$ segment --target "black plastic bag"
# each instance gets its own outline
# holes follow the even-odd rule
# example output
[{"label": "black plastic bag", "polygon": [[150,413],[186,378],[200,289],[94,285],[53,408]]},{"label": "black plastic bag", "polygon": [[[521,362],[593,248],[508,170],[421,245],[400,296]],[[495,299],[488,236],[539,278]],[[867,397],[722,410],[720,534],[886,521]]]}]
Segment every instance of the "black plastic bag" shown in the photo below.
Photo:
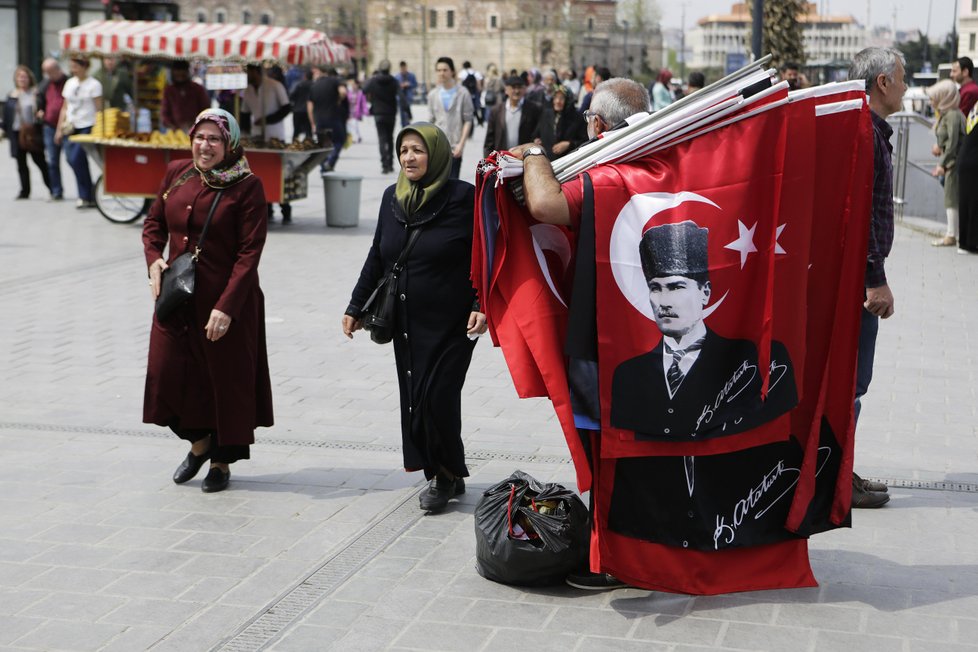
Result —
[{"label": "black plastic bag", "polygon": [[485,490],[475,509],[476,565],[479,575],[500,583],[529,586],[561,583],[569,573],[579,571],[587,565],[590,538],[587,508],[577,494],[556,483],[541,483],[523,471],[515,471],[510,477]]}]

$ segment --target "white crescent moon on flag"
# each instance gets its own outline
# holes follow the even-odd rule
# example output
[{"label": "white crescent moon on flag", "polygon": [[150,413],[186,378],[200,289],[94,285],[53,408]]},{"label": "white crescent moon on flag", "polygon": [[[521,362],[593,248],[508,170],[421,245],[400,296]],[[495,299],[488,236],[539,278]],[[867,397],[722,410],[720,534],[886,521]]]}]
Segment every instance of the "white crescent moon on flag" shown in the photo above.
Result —
[{"label": "white crescent moon on flag", "polygon": [[569,266],[572,254],[570,245],[564,232],[557,226],[550,224],[535,224],[530,227],[533,248],[541,271],[549,287],[556,298],[567,308],[566,302],[557,288],[544,255],[544,251],[550,251],[556,254],[562,265],[562,273],[566,273]]},{"label": "white crescent moon on flag", "polygon": [[[620,290],[634,308],[650,320],[655,321],[649,298],[648,286],[642,270],[639,247],[644,228],[651,218],[660,212],[674,208],[685,202],[701,202],[720,209],[714,202],[700,195],[684,191],[677,193],[649,193],[633,195],[620,212],[615,221],[611,235],[609,256],[615,280]],[[729,292],[725,292],[722,297],[704,310],[704,317],[709,316],[723,301]]]}]

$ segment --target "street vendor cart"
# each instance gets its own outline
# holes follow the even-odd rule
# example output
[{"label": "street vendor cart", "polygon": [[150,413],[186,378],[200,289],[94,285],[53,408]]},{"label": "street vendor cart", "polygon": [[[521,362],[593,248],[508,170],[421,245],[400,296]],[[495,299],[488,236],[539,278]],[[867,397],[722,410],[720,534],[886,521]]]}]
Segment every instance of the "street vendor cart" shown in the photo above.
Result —
[{"label": "street vendor cart", "polygon": [[[332,42],[320,31],[274,26],[141,21],[100,20],[58,32],[64,55],[122,56],[137,59],[180,59],[230,64],[277,63],[296,65],[319,65],[347,60],[346,47]],[[119,116],[108,109],[101,113],[92,134],[72,136],[103,171],[95,186],[95,203],[101,214],[112,222],[130,223],[143,215],[156,195],[170,160],[191,157],[189,140],[173,134],[135,134],[130,128],[116,129]],[[242,138],[251,170],[262,180],[268,203],[281,203],[306,197],[308,193],[307,177],[331,152],[331,144],[305,142],[289,144]]]}]

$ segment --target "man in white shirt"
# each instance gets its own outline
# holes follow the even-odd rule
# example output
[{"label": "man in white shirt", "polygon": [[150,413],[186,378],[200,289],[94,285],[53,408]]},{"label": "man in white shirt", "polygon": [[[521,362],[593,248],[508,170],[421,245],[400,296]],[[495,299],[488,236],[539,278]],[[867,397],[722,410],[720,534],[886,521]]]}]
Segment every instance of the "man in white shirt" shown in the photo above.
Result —
[{"label": "man in white shirt", "polygon": [[285,118],[292,114],[292,106],[287,92],[281,83],[265,75],[261,67],[257,65],[249,65],[247,69],[248,85],[242,97],[247,112],[251,114],[251,126],[250,135],[262,137],[266,140],[276,139],[285,142]]},{"label": "man in white shirt", "polygon": [[[284,86],[276,80],[266,76],[259,65],[248,65],[247,70],[248,85],[243,94],[243,100],[245,107],[251,116],[251,124],[250,135],[263,137],[265,141],[273,139],[285,142],[285,118],[292,114],[292,105]],[[284,201],[280,204],[283,224],[291,223],[291,206]],[[273,205],[268,203],[268,219],[272,222],[273,212]]]}]

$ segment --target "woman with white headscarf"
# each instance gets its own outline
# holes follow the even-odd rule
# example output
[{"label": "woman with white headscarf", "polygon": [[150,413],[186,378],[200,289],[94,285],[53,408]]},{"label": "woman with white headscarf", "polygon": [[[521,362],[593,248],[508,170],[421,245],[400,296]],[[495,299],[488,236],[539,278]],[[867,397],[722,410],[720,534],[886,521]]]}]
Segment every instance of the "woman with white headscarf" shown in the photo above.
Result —
[{"label": "woman with white headscarf", "polygon": [[941,81],[927,89],[927,94],[938,117],[934,130],[937,140],[932,151],[934,155],[941,158],[931,174],[936,177],[944,176],[945,207],[947,216],[947,229],[944,237],[931,243],[935,246],[956,246],[958,237],[959,191],[957,161],[959,149],[965,133],[963,115],[959,109],[959,92],[954,82],[948,79]]}]

